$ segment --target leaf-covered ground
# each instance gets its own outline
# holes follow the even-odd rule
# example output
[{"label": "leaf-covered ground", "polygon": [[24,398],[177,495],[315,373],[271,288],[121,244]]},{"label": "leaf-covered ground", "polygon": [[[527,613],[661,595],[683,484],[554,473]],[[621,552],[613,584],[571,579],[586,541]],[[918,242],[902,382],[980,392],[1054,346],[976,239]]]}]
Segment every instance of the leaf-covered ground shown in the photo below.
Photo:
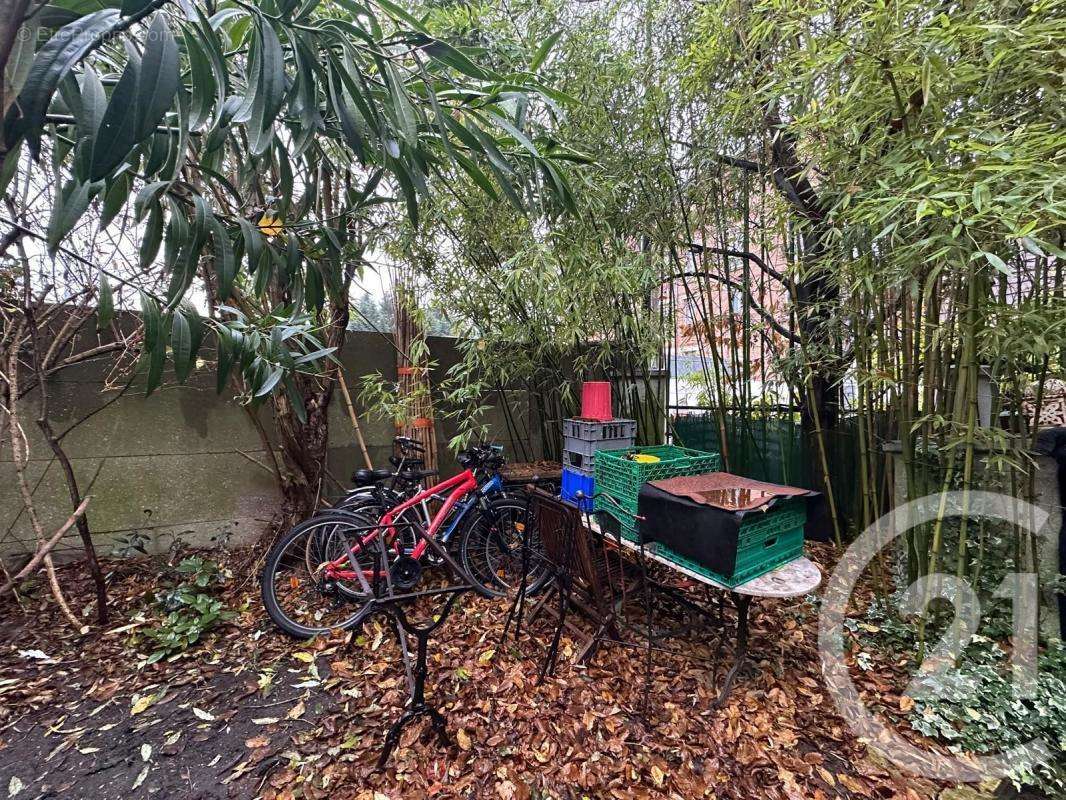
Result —
[{"label": "leaf-covered ground", "polygon": [[[384,773],[373,770],[385,730],[401,713],[407,694],[395,635],[382,616],[355,635],[302,644],[276,634],[260,610],[256,586],[236,557],[226,600],[239,614],[177,660],[144,666],[148,648],[137,640],[138,620],[156,587],[158,570],[149,562],[112,562],[113,622],[102,635],[77,636],[50,607],[44,594],[23,596],[21,608],[8,598],[0,608],[5,620],[0,644],[0,797],[33,798],[298,798],[644,798],[915,798],[936,796],[938,787],[902,777],[853,738],[833,709],[818,673],[814,608],[808,600],[758,601],[752,606],[752,662],[724,707],[710,708],[729,658],[713,659],[720,628],[705,619],[674,617],[681,630],[663,644],[687,655],[655,652],[649,707],[643,707],[645,652],[619,645],[607,646],[585,668],[571,665],[575,643],[565,637],[557,676],[533,685],[550,628],[545,618],[527,629],[518,645],[497,646],[507,603],[467,595],[431,643],[428,696],[446,715],[451,745],[443,748],[422,723],[407,732]],[[76,565],[61,570],[73,604],[91,610],[91,595]],[[865,676],[864,681],[893,709],[892,677]]]}]

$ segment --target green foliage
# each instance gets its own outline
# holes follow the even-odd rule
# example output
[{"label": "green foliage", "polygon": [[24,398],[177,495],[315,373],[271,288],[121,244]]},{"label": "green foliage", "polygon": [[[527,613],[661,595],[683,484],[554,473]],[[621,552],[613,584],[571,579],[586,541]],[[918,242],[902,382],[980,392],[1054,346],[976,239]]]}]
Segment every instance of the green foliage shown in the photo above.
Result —
[{"label": "green foliage", "polygon": [[[917,678],[912,692],[915,702],[906,719],[915,730],[940,742],[956,753],[995,754],[1033,742],[1042,742],[1050,754],[1030,770],[1019,765],[1010,777],[1018,786],[1033,785],[1055,798],[1066,791],[1066,656],[1066,649],[1060,639],[1045,642],[1038,659],[1036,687],[1024,696],[1015,692],[1010,659],[1014,609],[1009,599],[997,596],[996,589],[1003,577],[1020,569],[1012,559],[1013,541],[1007,524],[999,524],[982,531],[986,569],[970,583],[980,599],[980,627],[963,646],[958,663],[935,678]],[[850,618],[845,624],[863,646],[855,655],[860,670],[880,669],[870,653],[879,650],[883,659],[916,669],[917,631],[912,620],[901,619],[898,612],[903,592],[899,589],[887,598],[873,598],[862,619]],[[935,602],[927,633],[931,642],[947,634],[956,610],[950,602]],[[946,535],[948,550],[954,549],[959,531],[956,520]],[[903,585],[902,561],[885,560],[884,565],[891,570],[895,564],[898,584]]]},{"label": "green foliage", "polygon": [[[1057,0],[1026,4],[997,0],[936,9],[919,0],[891,5],[846,2],[827,9],[822,3],[773,0],[744,4],[728,1],[705,6],[688,60],[691,90],[720,100],[714,125],[721,137],[731,138],[757,160],[773,161],[772,139],[785,137],[796,146],[804,174],[817,186],[818,223],[826,227],[824,262],[830,265],[831,278],[844,292],[883,291],[902,286],[919,293],[934,280],[968,279],[972,272],[1011,275],[1046,271],[1048,256],[1061,257],[1064,212],[1061,188],[1066,135],[1063,131],[1063,3]],[[981,352],[994,360],[996,340]],[[1017,339],[1017,331],[1001,328],[1001,335]]]},{"label": "green foliage", "polygon": [[[323,347],[315,334],[315,323],[309,314],[295,312],[290,308],[279,308],[259,318],[250,318],[238,309],[226,306],[219,310],[227,316],[227,323],[219,328],[218,379],[221,388],[232,372],[239,372],[246,390],[248,402],[255,403],[281,385],[285,388],[285,380],[295,374],[318,375],[325,360],[334,360],[332,347]],[[301,422],[307,420],[301,397],[290,392],[289,397]]]},{"label": "green foliage", "polygon": [[[555,111],[534,118],[524,114],[543,96],[553,105],[566,99],[521,66],[502,70],[476,63],[478,53],[432,35],[416,17],[385,0],[367,5],[333,2],[247,4],[238,0],[181,6],[130,0],[119,8],[70,3],[25,25],[44,24],[52,34],[28,65],[28,53],[17,52],[20,92],[3,119],[3,175],[18,161],[22,142],[33,159],[48,151],[59,186],[44,235],[50,253],[57,254],[91,210],[98,212],[100,230],[131,205],[138,227],[140,271],[161,276],[165,291],[145,291],[160,329],[145,335],[142,356],[149,393],[159,386],[169,348],[179,380],[188,376],[204,340],[182,302],[202,281],[211,302],[234,303],[246,317],[258,306],[262,321],[311,334],[302,314],[318,315],[328,303],[345,307],[348,284],[369,242],[365,229],[376,208],[402,198],[412,224],[440,176],[453,169],[480,176],[479,191],[505,195],[521,206],[543,194],[545,203],[573,203],[561,166],[569,154],[547,137]],[[208,326],[243,365],[255,360],[254,382],[244,388],[250,397],[288,390],[302,361],[287,358],[276,340],[268,352],[257,346],[258,361],[234,343],[244,330],[212,315]],[[540,172],[552,177],[540,192],[514,188]],[[29,161],[23,163],[23,182],[34,181]],[[302,351],[326,349],[316,342]]]},{"label": "green foliage", "polygon": [[1066,791],[1066,697],[1066,650],[1060,641],[1049,647],[1040,660],[1037,686],[1030,696],[1017,696],[1010,680],[1010,668],[1000,648],[990,644],[975,653],[972,648],[966,663],[938,681],[936,695],[917,700],[911,719],[912,727],[925,735],[945,741],[953,751],[961,753],[997,753],[1033,742],[1042,742],[1051,756],[1029,770],[1020,766],[1012,773],[1011,779],[1017,786],[1036,785],[1050,797],[1062,796]]},{"label": "green foliage", "polygon": [[[460,429],[453,448],[484,435],[483,415],[503,387],[529,389],[546,418],[559,419],[574,413],[573,381],[617,370],[641,374],[667,337],[669,321],[649,299],[657,295],[665,268],[661,248],[684,238],[684,224],[669,164],[670,146],[663,133],[674,110],[668,60],[678,53],[684,25],[669,5],[654,2],[641,8],[553,3],[467,6],[426,4],[426,25],[442,38],[479,48],[482,62],[507,71],[521,64],[537,63],[548,81],[574,99],[555,123],[554,136],[579,152],[552,146],[560,161],[595,155],[595,164],[573,172],[575,213],[560,215],[558,204],[542,203],[521,215],[504,195],[484,191],[483,175],[460,166],[449,173],[450,192],[441,192],[423,205],[419,229],[396,227],[387,240],[393,259],[411,264],[426,289],[421,305],[447,317],[459,339],[462,360],[436,389],[435,409],[453,417]],[[380,379],[366,382],[362,399],[389,413],[397,408],[392,386]],[[513,185],[520,197],[537,196],[556,179],[548,169]],[[519,118],[534,123],[545,110],[519,104]],[[633,412],[625,395],[618,398],[620,413]]]},{"label": "green foliage", "polygon": [[153,606],[159,618],[156,624],[140,632],[154,648],[147,661],[148,665],[179,654],[198,642],[204,633],[235,616],[234,612],[225,608],[218,595],[226,580],[226,574],[215,561],[195,556],[182,559],[174,570],[176,583],[156,593]]}]

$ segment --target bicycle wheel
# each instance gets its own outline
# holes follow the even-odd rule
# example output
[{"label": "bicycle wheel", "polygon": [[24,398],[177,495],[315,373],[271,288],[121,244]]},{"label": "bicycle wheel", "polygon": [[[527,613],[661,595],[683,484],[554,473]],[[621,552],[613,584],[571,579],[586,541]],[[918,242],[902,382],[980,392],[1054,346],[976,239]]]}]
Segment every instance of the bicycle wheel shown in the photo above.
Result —
[{"label": "bicycle wheel", "polygon": [[[480,512],[465,530],[459,545],[459,562],[473,581],[478,591],[488,596],[507,596],[517,591],[521,581],[522,563],[522,542],[527,516],[526,503],[506,497],[491,501],[486,511]],[[540,589],[548,575],[539,539],[535,530],[530,532],[530,548],[525,592],[532,593]]]},{"label": "bicycle wheel", "polygon": [[[278,541],[267,556],[260,579],[263,603],[272,621],[287,634],[299,638],[306,638],[336,629],[348,629],[360,623],[370,609],[368,602],[373,596],[373,574],[383,574],[383,557],[378,543],[350,554],[347,543],[374,522],[358,515],[334,513],[315,517],[295,527]],[[332,580],[325,577],[323,569],[326,563],[346,556],[355,563],[347,567],[357,575],[354,579]]]}]

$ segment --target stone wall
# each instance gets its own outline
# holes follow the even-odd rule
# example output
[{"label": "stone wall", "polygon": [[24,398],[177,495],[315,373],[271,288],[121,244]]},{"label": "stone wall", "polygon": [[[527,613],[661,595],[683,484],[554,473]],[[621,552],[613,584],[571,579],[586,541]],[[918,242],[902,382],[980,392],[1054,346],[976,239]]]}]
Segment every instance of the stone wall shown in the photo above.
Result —
[{"label": "stone wall", "polygon": [[[227,539],[232,545],[256,540],[270,521],[280,501],[272,475],[255,463],[266,461],[262,442],[247,412],[238,403],[216,394],[213,369],[196,372],[186,385],[178,385],[169,374],[160,390],[145,399],[140,380],[116,400],[73,430],[64,442],[84,494],[93,495],[87,514],[100,552],[106,555],[134,540],[143,542],[148,551],[165,551],[176,539],[199,545]],[[51,413],[58,431],[86,416],[120,393],[121,386],[107,385],[110,362],[102,361],[69,368],[49,383]],[[55,530],[72,510],[61,470],[34,424],[36,400],[30,395],[22,406],[31,455],[28,476],[45,530]],[[9,443],[5,437],[0,448],[0,555],[10,562],[33,549],[34,538],[18,494]],[[395,364],[391,341],[377,333],[351,332],[340,356],[354,394],[360,376],[379,371],[394,380]],[[329,471],[342,482],[363,462],[339,391],[331,404]],[[363,417],[359,419],[374,463],[385,466],[394,433],[390,422]],[[496,404],[486,417],[493,435],[512,456],[523,445],[536,457],[537,448],[526,439],[521,443],[510,440],[502,409]],[[434,380],[458,359],[453,339],[431,338],[428,347],[438,365]],[[529,403],[524,392],[509,392],[511,411],[529,427]],[[446,474],[455,462],[444,448],[456,431],[438,422],[442,469]],[[60,544],[60,555],[79,551],[76,533]],[[264,417],[264,429],[271,431],[271,421]]]}]

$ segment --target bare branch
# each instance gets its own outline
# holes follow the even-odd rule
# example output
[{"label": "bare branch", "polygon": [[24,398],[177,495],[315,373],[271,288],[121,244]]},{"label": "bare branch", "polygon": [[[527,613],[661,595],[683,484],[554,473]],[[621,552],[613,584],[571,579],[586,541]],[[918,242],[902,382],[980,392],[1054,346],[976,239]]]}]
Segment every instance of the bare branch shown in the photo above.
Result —
[{"label": "bare branch", "polygon": [[17,584],[27,577],[39,567],[45,558],[70,530],[84,513],[92,497],[87,495],[78,507],[71,515],[52,535],[48,540],[39,543],[34,555],[29,562],[3,585],[0,588],[0,596],[2,596],[15,588]]}]

